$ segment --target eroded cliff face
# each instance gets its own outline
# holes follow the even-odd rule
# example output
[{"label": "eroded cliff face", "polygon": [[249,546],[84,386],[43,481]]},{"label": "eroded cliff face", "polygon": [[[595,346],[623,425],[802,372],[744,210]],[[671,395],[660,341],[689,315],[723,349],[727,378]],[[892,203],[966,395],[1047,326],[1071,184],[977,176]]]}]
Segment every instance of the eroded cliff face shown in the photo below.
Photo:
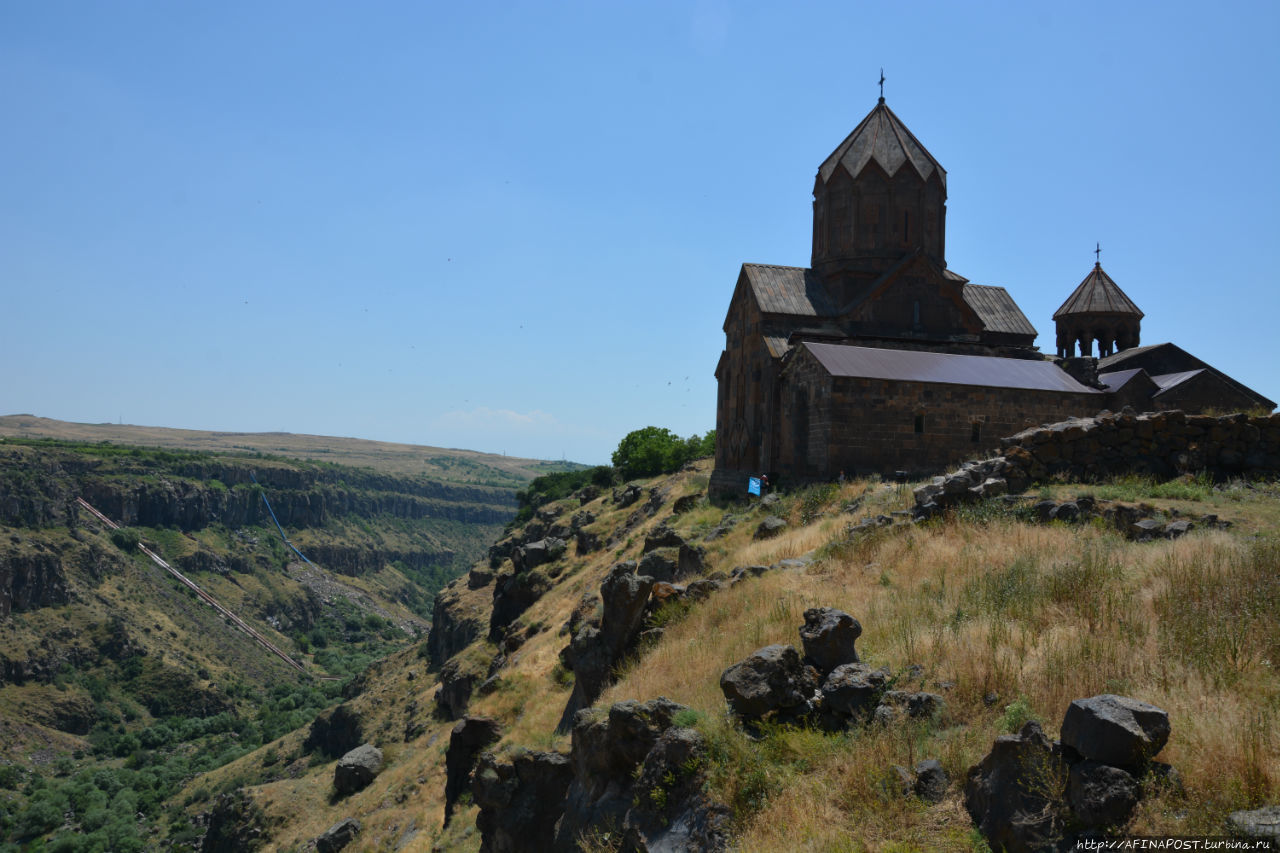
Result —
[{"label": "eroded cliff face", "polygon": [[60,555],[42,548],[38,551],[27,550],[14,547],[20,541],[0,550],[0,618],[6,617],[13,611],[27,611],[42,607],[66,603],[68,599],[67,579],[62,570]]}]

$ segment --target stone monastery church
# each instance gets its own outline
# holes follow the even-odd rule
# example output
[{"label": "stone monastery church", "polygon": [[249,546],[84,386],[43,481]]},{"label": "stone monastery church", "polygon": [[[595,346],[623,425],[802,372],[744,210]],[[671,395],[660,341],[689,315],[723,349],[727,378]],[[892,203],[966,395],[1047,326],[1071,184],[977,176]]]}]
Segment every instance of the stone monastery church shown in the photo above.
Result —
[{"label": "stone monastery church", "polygon": [[1135,411],[1275,408],[1275,404],[1171,343],[1140,346],[1142,312],[1097,263],[1054,315],[1057,358],[1048,357],[1035,346],[1037,332],[1004,287],[975,284],[946,267],[946,172],[880,97],[879,103],[820,165],[814,185],[812,253],[810,268],[743,264],[724,323],[727,344],[718,362],[717,449],[712,489],[742,491],[748,476],[762,474],[792,482],[871,472],[926,473],[979,454],[1026,427],[1131,406]]}]

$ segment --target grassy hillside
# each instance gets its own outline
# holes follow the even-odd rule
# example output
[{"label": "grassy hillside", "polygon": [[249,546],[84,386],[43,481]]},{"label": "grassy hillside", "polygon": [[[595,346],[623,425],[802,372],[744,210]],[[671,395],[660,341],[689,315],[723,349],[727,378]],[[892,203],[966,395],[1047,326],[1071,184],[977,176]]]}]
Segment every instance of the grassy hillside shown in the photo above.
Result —
[{"label": "grassy hillside", "polygon": [[73,423],[29,415],[0,415],[0,436],[55,439],[64,441],[115,444],[168,449],[248,455],[267,455],[368,468],[395,475],[427,477],[434,480],[518,488],[540,474],[577,467],[572,463],[533,460],[468,450],[442,448],[339,437],[305,435],[279,432],[263,433],[215,432],[129,425]]},{"label": "grassy hillside", "polygon": [[[1128,694],[1169,711],[1173,736],[1159,757],[1180,772],[1184,790],[1168,789],[1143,801],[1126,830],[1138,834],[1218,834],[1229,811],[1275,802],[1280,793],[1280,745],[1274,735],[1280,707],[1280,631],[1274,616],[1280,606],[1280,491],[1274,483],[1156,484],[1134,479],[1107,484],[1045,486],[1022,502],[991,501],[930,523],[850,527],[861,520],[908,509],[910,490],[872,480],[816,487],[785,496],[775,506],[716,506],[697,496],[691,509],[673,516],[675,501],[706,489],[707,462],[691,469],[642,484],[647,499],[622,508],[609,495],[572,497],[543,508],[534,524],[555,525],[589,510],[602,550],[578,556],[573,545],[561,559],[540,568],[551,586],[505,633],[524,641],[494,669],[499,648],[482,635],[456,655],[456,666],[493,678],[472,696],[469,712],[501,720],[500,757],[527,749],[568,751],[569,737],[555,733],[574,681],[559,661],[572,615],[616,561],[639,558],[646,535],[664,520],[686,539],[706,547],[709,574],[804,557],[807,565],[775,568],[724,587],[700,603],[661,608],[651,620],[665,630],[659,641],[641,646],[596,704],[664,696],[686,705],[709,744],[709,793],[732,808],[736,850],[984,850],[962,805],[963,776],[990,750],[993,739],[1036,717],[1053,737],[1071,700],[1105,692]],[[447,831],[441,829],[444,755],[453,723],[429,715],[437,685],[424,650],[402,650],[370,670],[346,705],[363,720],[364,737],[383,748],[387,767],[367,789],[345,798],[333,795],[333,760],[303,748],[304,733],[295,733],[192,783],[200,791],[247,789],[271,832],[264,849],[297,850],[344,817],[355,816],[364,826],[351,850],[476,851],[475,807],[463,802]],[[805,609],[822,605],[841,608],[861,620],[863,660],[890,669],[895,687],[938,692],[946,709],[932,720],[832,733],[767,725],[760,737],[749,737],[727,716],[718,681],[723,670],[768,643],[797,643]],[[1229,530],[1201,528],[1176,541],[1132,542],[1106,523],[1036,522],[1025,508],[1030,501],[1086,494],[1125,504],[1144,502],[1156,516],[1194,518],[1214,514],[1234,522]],[[937,757],[953,781],[945,800],[934,807],[895,792],[892,765],[910,766]],[[486,621],[495,593],[486,562],[476,566],[475,583],[455,582],[447,596],[453,618]],[[772,512],[790,523],[776,539],[754,539],[759,521]]]}]

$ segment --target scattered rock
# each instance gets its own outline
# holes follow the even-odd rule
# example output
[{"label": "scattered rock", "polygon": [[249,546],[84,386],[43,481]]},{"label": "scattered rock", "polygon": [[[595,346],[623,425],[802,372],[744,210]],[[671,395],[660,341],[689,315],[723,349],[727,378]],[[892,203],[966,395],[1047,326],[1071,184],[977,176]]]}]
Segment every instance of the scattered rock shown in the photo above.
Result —
[{"label": "scattered rock", "polygon": [[879,703],[887,688],[889,677],[888,672],[882,669],[873,670],[869,665],[862,663],[851,663],[836,667],[828,676],[821,688],[822,705],[828,728],[839,729],[847,727],[851,720],[866,718]]},{"label": "scattered rock", "polygon": [[912,787],[912,792],[923,801],[932,804],[940,803],[945,797],[950,783],[950,778],[937,759],[928,759],[917,764],[914,769],[915,778]]},{"label": "scattered rock", "polygon": [[575,673],[574,688],[558,727],[558,731],[568,731],[576,712],[594,702],[611,678],[613,669],[627,651],[633,648],[642,627],[647,602],[655,581],[652,576],[636,574],[636,562],[629,561],[615,564],[601,585],[602,613],[599,626],[585,625],[574,636],[569,646],[561,652],[562,663]]},{"label": "scattered rock", "polygon": [[1254,839],[1269,840],[1275,845],[1280,844],[1280,805],[1270,805],[1255,810],[1237,811],[1230,814],[1226,822],[1227,828],[1234,836]]},{"label": "scattered rock", "polygon": [[753,537],[757,540],[772,538],[776,536],[788,526],[786,521],[776,516],[767,516],[758,526]]},{"label": "scattered rock", "polygon": [[691,511],[702,497],[702,493],[694,493],[677,498],[672,507],[673,514],[679,515]]},{"label": "scattered rock", "polygon": [[339,795],[345,795],[357,792],[372,782],[382,768],[382,751],[370,744],[363,744],[348,752],[339,760],[334,772],[334,788]]},{"label": "scattered rock", "polygon": [[848,613],[829,607],[809,608],[804,613],[805,624],[799,630],[806,662],[811,664],[825,677],[840,665],[859,661],[854,643],[863,632],[860,623]]},{"label": "scattered rock", "polygon": [[351,843],[360,832],[362,827],[359,821],[349,817],[332,826],[321,835],[315,839],[315,848],[318,853],[337,853]]},{"label": "scattered rock", "polygon": [[685,540],[673,529],[664,523],[658,525],[646,536],[642,552],[646,554],[659,548],[678,548],[685,544]]},{"label": "scattered rock", "polygon": [[515,548],[511,556],[516,573],[525,572],[544,564],[552,562],[562,557],[568,547],[564,539],[553,537],[548,537]]}]

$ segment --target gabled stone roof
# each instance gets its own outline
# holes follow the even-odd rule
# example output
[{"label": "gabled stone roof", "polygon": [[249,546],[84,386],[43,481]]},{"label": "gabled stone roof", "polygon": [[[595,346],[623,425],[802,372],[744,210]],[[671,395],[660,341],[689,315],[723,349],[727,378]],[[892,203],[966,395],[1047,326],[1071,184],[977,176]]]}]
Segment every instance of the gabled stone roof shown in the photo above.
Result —
[{"label": "gabled stone roof", "polygon": [[1038,334],[1004,287],[978,285],[965,282],[963,290],[963,299],[980,317],[986,330],[990,332],[1020,335],[1029,335],[1034,338]]},{"label": "gabled stone roof", "polygon": [[1143,313],[1102,269],[1099,263],[1089,273],[1052,317],[1056,320],[1066,315],[1089,314],[1126,315],[1142,318]]},{"label": "gabled stone roof", "polygon": [[757,264],[743,264],[742,269],[747,278],[760,310],[764,313],[809,317],[832,317],[836,312],[820,280],[810,269]]},{"label": "gabled stone roof", "polygon": [[879,103],[820,166],[819,175],[823,182],[829,181],[838,164],[842,164],[852,177],[856,177],[872,159],[889,175],[893,176],[904,164],[908,164],[926,181],[936,171],[945,190],[947,173],[884,102],[882,97]]}]

